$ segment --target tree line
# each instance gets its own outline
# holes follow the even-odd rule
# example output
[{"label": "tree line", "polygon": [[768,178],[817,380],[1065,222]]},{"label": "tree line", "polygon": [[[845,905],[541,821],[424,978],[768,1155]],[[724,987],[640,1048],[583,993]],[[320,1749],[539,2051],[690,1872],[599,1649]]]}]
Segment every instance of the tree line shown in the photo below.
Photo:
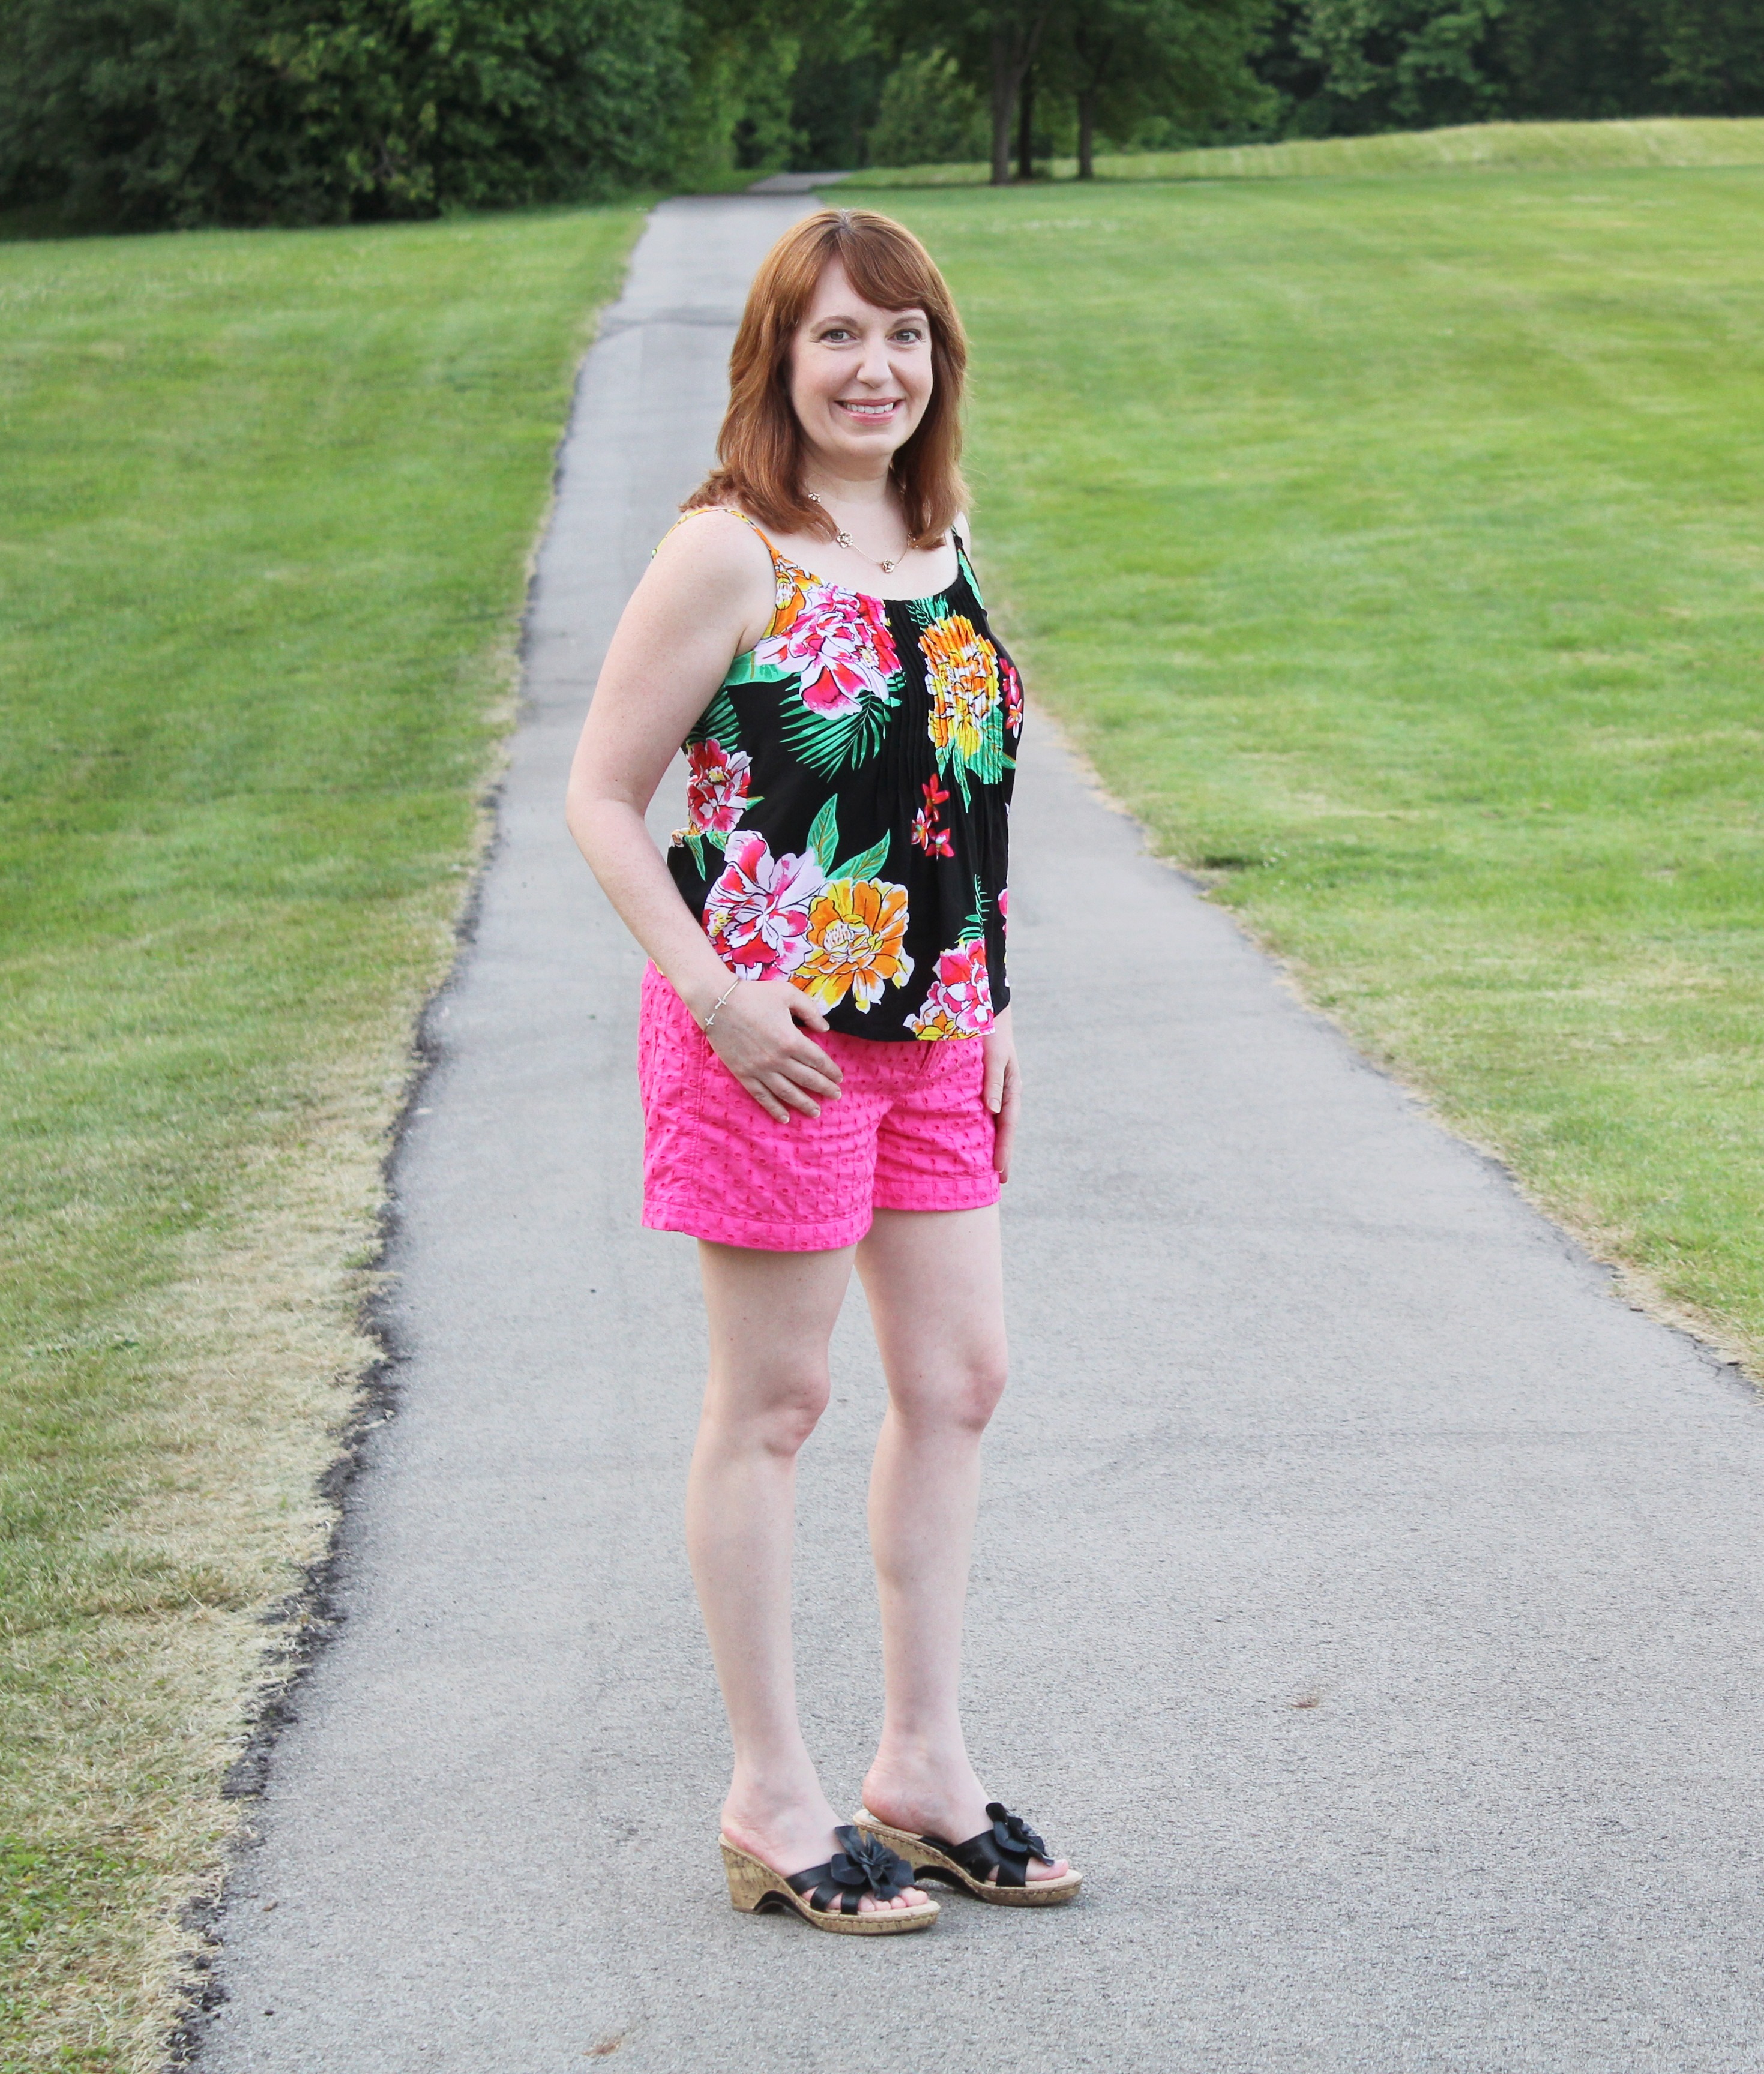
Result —
[{"label": "tree line", "polygon": [[578,199],[777,169],[983,159],[997,181],[1028,177],[1056,151],[1092,173],[1098,151],[1358,133],[1492,119],[1764,113],[1764,0],[0,0],[0,209],[47,205],[71,219],[130,226],[333,222]]}]

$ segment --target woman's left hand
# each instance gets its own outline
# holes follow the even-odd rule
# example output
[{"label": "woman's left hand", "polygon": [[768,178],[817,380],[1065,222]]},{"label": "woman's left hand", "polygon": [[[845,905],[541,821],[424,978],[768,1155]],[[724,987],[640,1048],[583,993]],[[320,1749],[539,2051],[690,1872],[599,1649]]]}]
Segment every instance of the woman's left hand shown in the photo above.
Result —
[{"label": "woman's left hand", "polygon": [[1010,1010],[1007,1007],[997,1017],[991,1030],[982,1038],[984,1064],[983,1094],[986,1106],[994,1117],[995,1129],[993,1162],[1001,1183],[1008,1181],[1011,1147],[1020,1102],[1020,1076],[1010,1023]]}]

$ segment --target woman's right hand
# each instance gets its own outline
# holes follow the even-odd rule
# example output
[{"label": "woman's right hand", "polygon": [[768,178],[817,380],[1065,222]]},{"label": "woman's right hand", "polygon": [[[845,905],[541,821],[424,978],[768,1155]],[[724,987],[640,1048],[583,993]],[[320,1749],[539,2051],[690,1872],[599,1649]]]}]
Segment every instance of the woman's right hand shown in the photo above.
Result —
[{"label": "woman's right hand", "polygon": [[826,1034],[830,1027],[809,998],[785,981],[742,981],[717,1012],[707,1039],[724,1064],[764,1110],[777,1122],[787,1122],[791,1112],[816,1118],[820,1103],[839,1099],[843,1074],[839,1064],[806,1034],[808,1030]]}]

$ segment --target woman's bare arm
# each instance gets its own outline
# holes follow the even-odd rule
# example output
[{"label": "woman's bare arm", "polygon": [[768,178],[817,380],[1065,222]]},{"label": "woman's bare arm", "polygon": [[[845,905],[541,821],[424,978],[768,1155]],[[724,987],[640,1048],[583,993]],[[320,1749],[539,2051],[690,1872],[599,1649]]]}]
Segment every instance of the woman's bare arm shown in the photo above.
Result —
[{"label": "woman's bare arm", "polygon": [[[567,799],[568,825],[616,911],[701,1025],[732,978],[680,894],[645,824],[644,816],[680,742],[720,687],[731,660],[762,638],[772,609],[773,579],[769,554],[752,530],[734,518],[703,518],[679,528],[663,542],[627,605],[613,638],[573,760]],[[784,981],[742,983],[717,1016],[710,1039],[725,1063],[766,1111],[782,1122],[791,1111],[818,1114],[817,1101],[837,1098],[841,1069],[798,1026],[824,1031],[828,1026],[809,999]]]}]

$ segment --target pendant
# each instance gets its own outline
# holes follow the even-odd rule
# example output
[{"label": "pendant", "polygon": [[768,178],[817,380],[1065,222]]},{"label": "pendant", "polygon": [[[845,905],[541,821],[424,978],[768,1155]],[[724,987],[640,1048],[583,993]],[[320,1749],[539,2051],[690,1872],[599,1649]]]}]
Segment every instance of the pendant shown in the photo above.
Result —
[{"label": "pendant", "polygon": [[[842,548],[861,554],[847,531],[836,527],[835,536],[836,541]],[[879,562],[875,564],[885,573],[890,573],[900,558]],[[809,496],[818,504],[821,502],[812,492],[808,492]],[[867,556],[861,558],[874,560]]]}]

